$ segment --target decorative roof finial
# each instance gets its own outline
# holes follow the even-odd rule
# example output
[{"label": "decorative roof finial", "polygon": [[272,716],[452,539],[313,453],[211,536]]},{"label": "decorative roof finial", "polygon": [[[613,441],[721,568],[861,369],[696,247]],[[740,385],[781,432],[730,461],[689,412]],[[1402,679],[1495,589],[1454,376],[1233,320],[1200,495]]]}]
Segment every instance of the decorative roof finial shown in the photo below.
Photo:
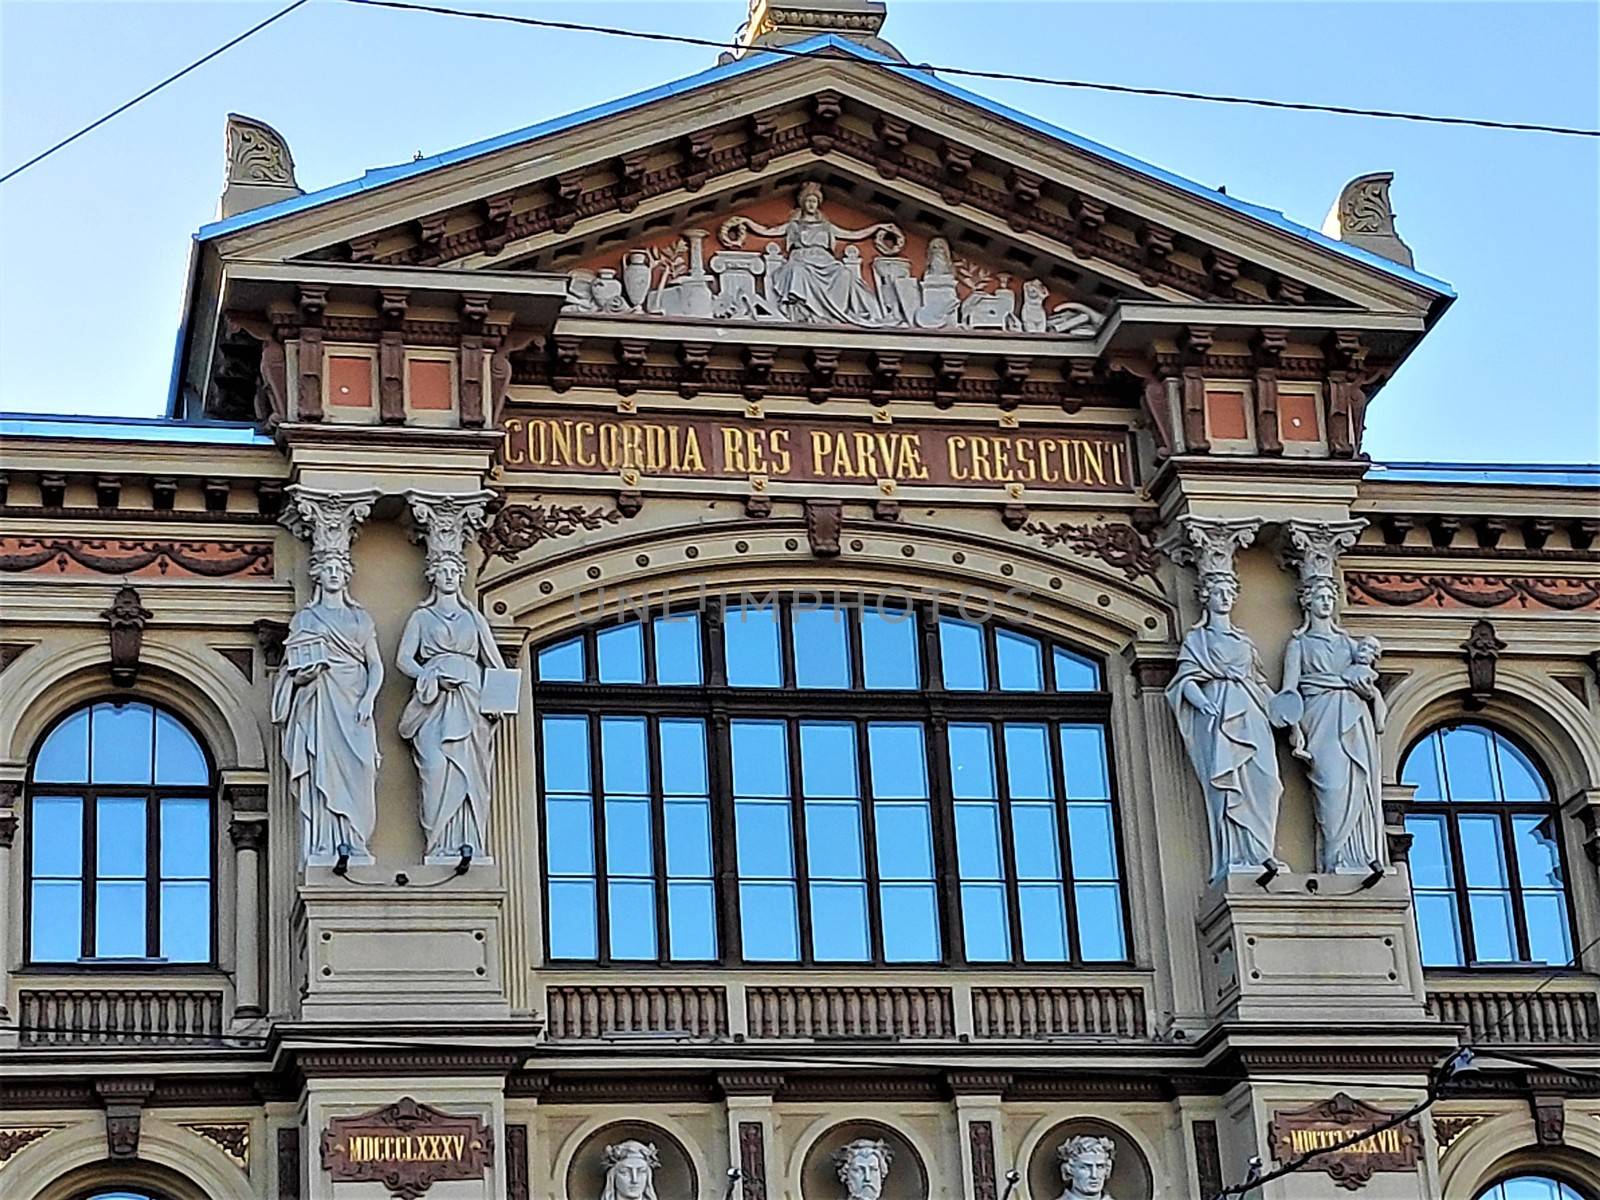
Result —
[{"label": "decorative roof finial", "polygon": [[1399,237],[1389,196],[1393,173],[1379,172],[1356,177],[1345,186],[1324,221],[1322,233],[1409,267],[1413,266],[1413,252]]},{"label": "decorative roof finial", "polygon": [[256,119],[236,114],[228,114],[225,131],[225,185],[220,204],[222,218],[303,194],[296,182],[293,161],[286,140],[270,126]]},{"label": "decorative roof finial", "polygon": [[907,61],[897,49],[878,35],[886,17],[886,0],[750,0],[747,21],[734,37],[742,50],[722,57],[725,62],[762,47],[783,47],[829,33],[848,38],[897,62]]}]

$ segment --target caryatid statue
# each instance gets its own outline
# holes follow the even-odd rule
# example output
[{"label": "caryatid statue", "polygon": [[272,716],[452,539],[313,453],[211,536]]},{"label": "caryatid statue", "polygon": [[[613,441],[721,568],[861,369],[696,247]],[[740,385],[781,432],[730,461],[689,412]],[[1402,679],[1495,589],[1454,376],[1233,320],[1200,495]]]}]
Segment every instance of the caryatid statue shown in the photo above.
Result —
[{"label": "caryatid statue", "polygon": [[330,865],[341,856],[367,858],[376,819],[376,777],[380,759],[372,710],[384,673],[373,618],[347,594],[353,571],[350,548],[359,524],[369,516],[377,491],[341,493],[290,485],[281,522],[310,545],[311,598],[293,617],[285,644],[285,658],[272,690],[271,718],[279,730],[290,792],[301,815],[304,861]]},{"label": "caryatid statue", "polygon": [[398,732],[410,742],[420,782],[420,815],[427,856],[486,855],[492,789],[494,716],[483,711],[482,698],[485,669],[506,669],[485,616],[462,599],[461,590],[466,575],[465,542],[469,534],[484,528],[490,492],[457,495],[408,491],[410,509],[426,545],[426,574],[431,594],[408,617],[396,657],[396,667],[416,683],[401,717]]},{"label": "caryatid statue", "polygon": [[846,1200],[880,1200],[893,1155],[884,1140],[857,1138],[842,1148],[834,1155],[838,1178],[846,1188]]},{"label": "caryatid statue", "polygon": [[1065,1188],[1058,1200],[1115,1200],[1108,1188],[1115,1161],[1116,1147],[1111,1137],[1080,1135],[1071,1138],[1058,1147],[1057,1155]]},{"label": "caryatid statue", "polygon": [[1230,614],[1239,592],[1233,554],[1251,544],[1261,521],[1183,516],[1179,531],[1163,547],[1178,565],[1196,565],[1203,613],[1182,643],[1175,674],[1165,693],[1206,800],[1212,851],[1212,881],[1232,873],[1285,869],[1274,855],[1282,789],[1269,710],[1272,694],[1252,639],[1232,625]]},{"label": "caryatid statue", "polygon": [[1385,704],[1379,691],[1376,664],[1382,647],[1375,637],[1356,638],[1338,624],[1336,617],[1339,595],[1334,566],[1339,552],[1354,544],[1365,522],[1318,523],[1294,521],[1286,523],[1284,557],[1299,573],[1298,593],[1305,619],[1286,645],[1281,693],[1276,708],[1291,722],[1292,753],[1305,762],[1314,794],[1320,872],[1364,873],[1385,865],[1378,735],[1384,726]]},{"label": "caryatid statue", "polygon": [[602,1160],[607,1168],[600,1200],[657,1200],[652,1173],[661,1165],[655,1144],[632,1140],[626,1140],[605,1147]]}]

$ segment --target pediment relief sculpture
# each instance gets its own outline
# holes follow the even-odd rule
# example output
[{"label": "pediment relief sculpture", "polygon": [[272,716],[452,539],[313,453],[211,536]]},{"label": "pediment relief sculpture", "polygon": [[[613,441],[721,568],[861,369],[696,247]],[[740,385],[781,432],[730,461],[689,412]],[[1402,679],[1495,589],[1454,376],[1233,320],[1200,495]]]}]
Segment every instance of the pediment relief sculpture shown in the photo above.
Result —
[{"label": "pediment relief sculpture", "polygon": [[592,259],[570,272],[565,312],[645,315],[683,318],[946,331],[986,331],[1091,338],[1099,331],[1102,315],[1059,294],[1038,278],[1020,278],[1004,270],[954,253],[947,238],[911,235],[892,222],[875,222],[843,205],[828,202],[820,183],[802,183],[792,201],[779,197],[755,203],[714,223],[716,228],[694,227],[613,255]]}]

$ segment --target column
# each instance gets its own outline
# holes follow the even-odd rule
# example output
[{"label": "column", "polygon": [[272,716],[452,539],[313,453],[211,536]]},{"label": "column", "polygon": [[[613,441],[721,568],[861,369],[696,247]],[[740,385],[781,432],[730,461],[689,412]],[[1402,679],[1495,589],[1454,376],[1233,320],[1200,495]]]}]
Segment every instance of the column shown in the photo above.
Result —
[{"label": "column", "polygon": [[[9,970],[13,955],[13,935],[9,901],[11,896],[10,864],[18,820],[14,806],[21,793],[21,780],[0,780],[0,1025],[11,1021],[6,1002],[9,994]],[[15,945],[21,946],[21,929],[16,932]]]},{"label": "column", "polygon": [[235,851],[235,1016],[257,1018],[262,1012],[260,989],[260,916],[259,910],[260,880],[259,857],[266,840],[267,822],[263,816],[235,816],[230,823],[229,832]]}]

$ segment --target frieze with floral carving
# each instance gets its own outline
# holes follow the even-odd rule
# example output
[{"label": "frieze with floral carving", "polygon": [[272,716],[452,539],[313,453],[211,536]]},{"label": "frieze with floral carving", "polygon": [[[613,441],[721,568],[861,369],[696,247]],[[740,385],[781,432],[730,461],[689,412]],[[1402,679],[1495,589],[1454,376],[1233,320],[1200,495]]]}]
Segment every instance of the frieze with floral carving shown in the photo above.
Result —
[{"label": "frieze with floral carving", "polygon": [[1509,608],[1537,611],[1584,611],[1600,609],[1600,578],[1548,576],[1499,576],[1475,574],[1346,572],[1345,578],[1349,604],[1359,607],[1413,607],[1490,609]]},{"label": "frieze with floral carving", "polygon": [[1096,525],[1061,523],[1053,526],[1036,522],[1024,526],[1023,532],[1029,536],[1039,538],[1046,549],[1063,545],[1080,554],[1097,558],[1121,572],[1132,582],[1144,576],[1155,580],[1160,559],[1154,545],[1146,535],[1127,522],[1109,522]]},{"label": "frieze with floral carving", "polygon": [[274,573],[274,549],[271,541],[251,542],[101,538],[41,538],[0,536],[0,573],[68,575],[79,574],[181,578],[189,577],[214,578],[230,577],[271,578]]}]

